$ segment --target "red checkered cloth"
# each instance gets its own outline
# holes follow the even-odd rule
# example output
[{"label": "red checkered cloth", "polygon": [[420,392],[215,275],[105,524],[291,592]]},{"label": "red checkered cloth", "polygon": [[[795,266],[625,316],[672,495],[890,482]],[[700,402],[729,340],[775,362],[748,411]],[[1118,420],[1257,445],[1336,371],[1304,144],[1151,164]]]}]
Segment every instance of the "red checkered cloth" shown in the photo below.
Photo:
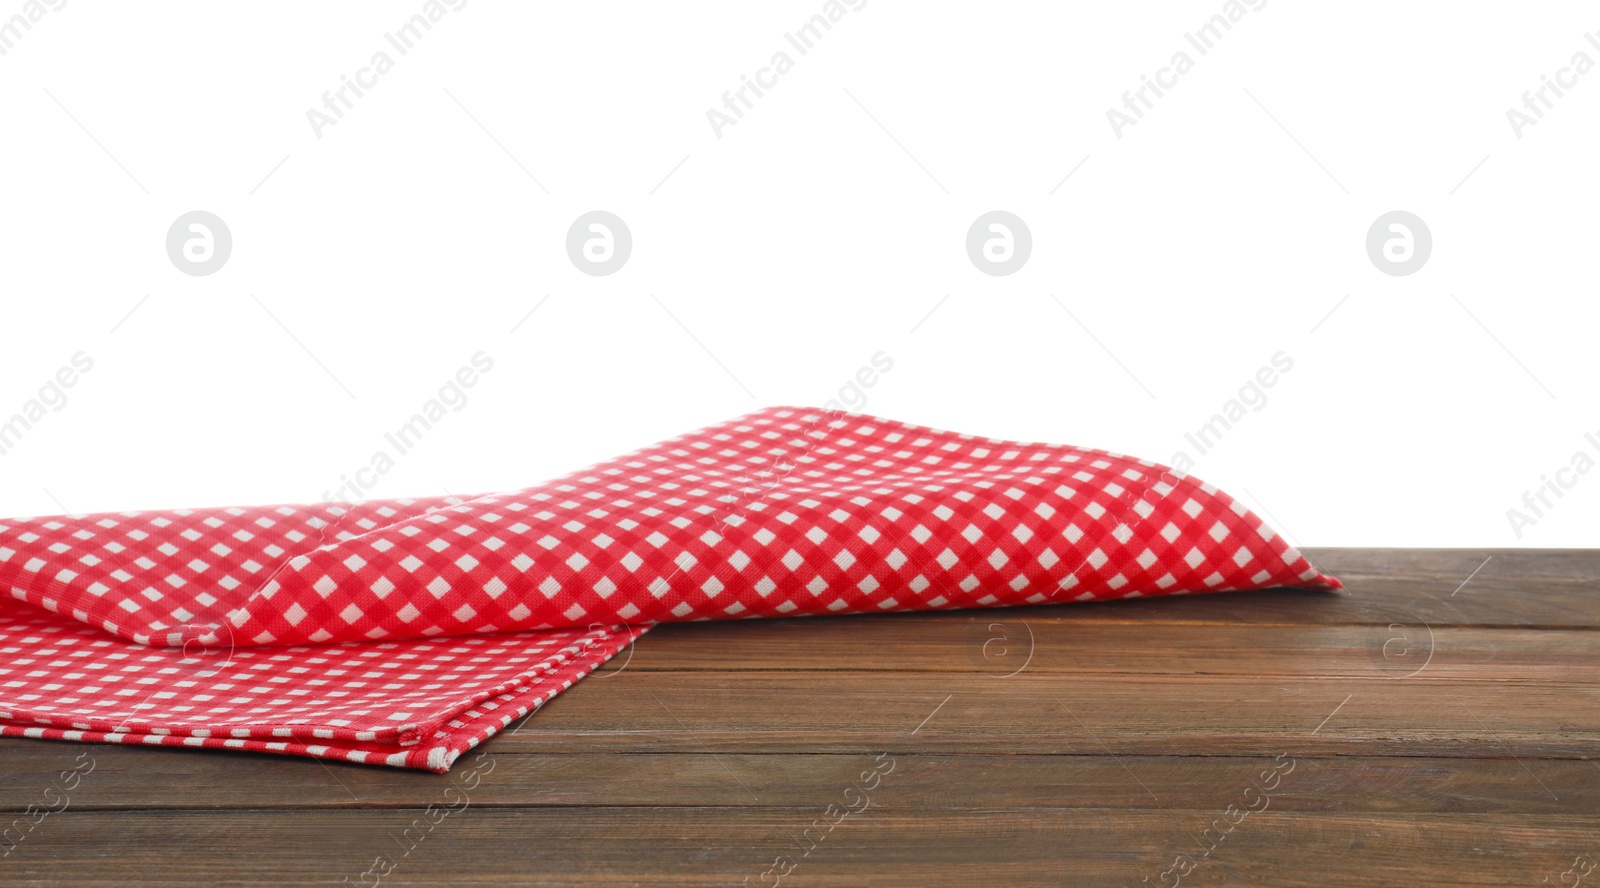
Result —
[{"label": "red checkered cloth", "polygon": [[244,749],[446,771],[457,757],[595,669],[657,622],[988,607],[1288,586],[1339,589],[1266,524],[1221,490],[1148,461],[1099,450],[993,440],[866,416],[775,407],[700,430],[524,490],[473,497],[109,514],[0,521],[0,655],[0,736]]}]

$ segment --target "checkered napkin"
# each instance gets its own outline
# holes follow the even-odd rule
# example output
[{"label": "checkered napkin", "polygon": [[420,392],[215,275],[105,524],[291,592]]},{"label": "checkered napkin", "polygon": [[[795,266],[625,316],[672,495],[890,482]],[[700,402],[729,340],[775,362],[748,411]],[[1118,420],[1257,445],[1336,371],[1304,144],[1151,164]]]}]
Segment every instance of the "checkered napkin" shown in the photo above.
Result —
[{"label": "checkered napkin", "polygon": [[1217,488],[1140,459],[1078,447],[1017,443],[939,431],[869,416],[774,407],[685,435],[524,490],[471,497],[108,514],[0,521],[0,650],[0,736],[242,749],[445,771],[460,755],[591,672],[657,622],[965,608],[1098,600],[1281,586],[1339,588],[1253,514]]}]

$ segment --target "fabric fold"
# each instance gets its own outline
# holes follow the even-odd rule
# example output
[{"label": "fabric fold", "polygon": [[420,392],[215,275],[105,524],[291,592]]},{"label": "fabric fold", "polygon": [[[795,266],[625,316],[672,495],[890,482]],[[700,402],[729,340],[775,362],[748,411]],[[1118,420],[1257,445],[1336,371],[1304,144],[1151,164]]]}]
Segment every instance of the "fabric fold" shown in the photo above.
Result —
[{"label": "fabric fold", "polygon": [[0,645],[0,735],[250,749],[446,770],[458,754],[565,689],[658,622],[1043,604],[1284,586],[1340,588],[1255,515],[1215,487],[1151,462],[1096,449],[994,440],[859,415],[800,408],[771,408],[687,434],[523,490],[469,497],[119,513],[0,521]]}]

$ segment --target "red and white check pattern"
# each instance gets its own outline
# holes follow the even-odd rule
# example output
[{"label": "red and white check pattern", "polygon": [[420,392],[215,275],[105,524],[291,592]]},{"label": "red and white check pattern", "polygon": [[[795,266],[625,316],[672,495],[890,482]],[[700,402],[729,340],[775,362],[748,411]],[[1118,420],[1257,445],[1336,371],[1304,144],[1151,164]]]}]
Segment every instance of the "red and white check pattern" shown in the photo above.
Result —
[{"label": "red and white check pattern", "polygon": [[532,488],[471,498],[124,513],[0,522],[0,587],[18,601],[0,612],[0,733],[80,739],[116,738],[347,757],[442,771],[461,752],[593,668],[638,635],[626,626],[670,621],[1003,606],[1293,585],[1338,588],[1252,513],[1218,489],[1147,461],[1086,448],[1009,442],[939,431],[866,416],[776,407],[673,439]]},{"label": "red and white check pattern", "polygon": [[446,772],[459,755],[542,704],[609,659],[643,632],[643,628],[603,627],[403,642],[329,644],[309,647],[263,647],[203,652],[128,644],[88,626],[19,605],[0,603],[0,736],[277,752]]}]

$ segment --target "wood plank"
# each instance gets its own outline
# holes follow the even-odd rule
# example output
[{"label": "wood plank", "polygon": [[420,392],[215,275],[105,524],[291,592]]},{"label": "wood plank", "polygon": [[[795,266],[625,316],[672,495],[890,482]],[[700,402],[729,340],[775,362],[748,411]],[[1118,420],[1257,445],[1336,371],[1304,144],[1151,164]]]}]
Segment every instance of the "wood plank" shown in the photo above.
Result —
[{"label": "wood plank", "polygon": [[1327,570],[1359,579],[1369,577],[1398,582],[1426,583],[1445,587],[1446,593],[1476,571],[1472,584],[1482,580],[1491,582],[1513,579],[1536,585],[1580,584],[1594,588],[1600,585],[1600,549],[1394,548],[1346,548],[1316,547],[1303,550]]},{"label": "wood plank", "polygon": [[[379,811],[308,811],[280,817],[258,811],[146,812],[134,821],[119,812],[83,812],[47,822],[3,864],[7,879],[39,885],[364,883],[361,874],[382,859],[383,884],[432,885],[495,884],[677,886],[773,884],[760,876],[782,855],[793,855],[794,868],[784,883],[801,886],[1029,886],[1162,884],[1158,874],[1180,853],[1191,855],[1198,867],[1184,884],[1268,884],[1285,888],[1364,888],[1376,884],[1432,886],[1502,886],[1555,881],[1577,854],[1600,855],[1596,817],[1521,814],[1396,816],[1299,813],[1269,809],[1240,820],[1229,833],[1215,826],[1238,795],[1223,796],[1209,812],[1075,810],[1071,809],[904,811],[890,782],[873,797],[873,804],[822,832],[822,810],[722,808],[510,810],[463,806],[439,818],[447,802],[441,793],[433,816],[422,808]],[[802,856],[797,841],[811,827],[815,849]],[[1201,839],[1205,829],[1215,829],[1222,841]]]},{"label": "wood plank", "polygon": [[[41,743],[6,754],[6,773],[0,780],[0,812],[19,814],[29,805],[49,805],[43,791],[80,752],[90,753],[96,769],[70,793],[70,811],[125,810],[134,819],[151,810],[270,810],[398,808],[428,802],[478,764],[477,752],[462,760],[456,777],[328,762],[326,769],[302,760],[260,754]],[[545,754],[501,750],[491,745],[472,804],[483,807],[820,807],[872,766],[872,755],[731,753]],[[1075,754],[1012,754],[995,749],[987,754],[897,754],[892,768],[897,810],[1064,808],[1127,810],[1206,810],[1274,766],[1275,757]],[[1293,777],[1272,794],[1272,810],[1356,813],[1508,813],[1589,814],[1600,811],[1600,763],[1572,760],[1519,760],[1499,758],[1296,756]]]},{"label": "wood plank", "polygon": [[1164,676],[1021,674],[1003,679],[980,675],[901,673],[667,673],[638,671],[587,683],[584,692],[559,696],[516,732],[491,740],[503,750],[562,751],[864,752],[874,751],[955,753],[977,748],[998,748],[1013,752],[1220,755],[1246,753],[1425,755],[1483,755],[1502,747],[1527,758],[1600,756],[1600,689],[1591,684],[1462,681],[1416,677],[1410,679],[1276,676]]},{"label": "wood plank", "polygon": [[1378,619],[1425,620],[1436,625],[1595,627],[1600,607],[1600,553],[1595,550],[1469,549],[1312,549],[1313,557],[1345,582],[1352,606]]},{"label": "wood plank", "polygon": [[1600,633],[1589,631],[1434,627],[1422,622],[1354,626],[1254,624],[1201,626],[1135,622],[1086,624],[1076,618],[1075,606],[956,612],[661,625],[597,672],[594,682],[623,671],[708,671],[723,672],[793,670],[836,672],[902,671],[980,674],[1001,677],[1022,672],[1099,674],[1209,674],[1443,678],[1491,680],[1600,681]]}]

